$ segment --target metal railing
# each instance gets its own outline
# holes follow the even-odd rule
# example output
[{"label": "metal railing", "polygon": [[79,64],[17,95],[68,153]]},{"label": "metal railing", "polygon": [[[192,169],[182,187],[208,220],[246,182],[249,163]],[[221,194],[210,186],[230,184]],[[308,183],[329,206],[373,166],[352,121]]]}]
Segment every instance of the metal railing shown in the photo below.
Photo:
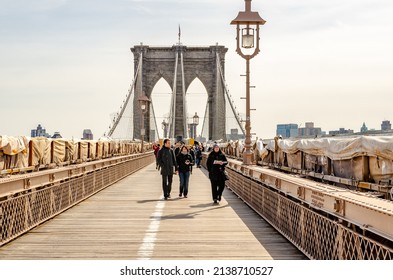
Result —
[{"label": "metal railing", "polygon": [[393,250],[391,247],[359,233],[346,226],[338,220],[330,219],[327,215],[323,215],[271,189],[260,182],[254,180],[232,169],[227,168],[229,174],[230,180],[226,181],[226,185],[254,210],[290,241],[310,259],[329,260],[393,260]]},{"label": "metal railing", "polygon": [[47,220],[55,216],[114,183],[119,180],[129,175],[146,166],[154,161],[153,153],[137,156],[130,156],[129,160],[125,160],[101,167],[96,169],[56,183],[50,183],[42,187],[28,190],[15,194],[14,197],[5,197],[3,201],[0,201],[0,246],[1,246]]}]

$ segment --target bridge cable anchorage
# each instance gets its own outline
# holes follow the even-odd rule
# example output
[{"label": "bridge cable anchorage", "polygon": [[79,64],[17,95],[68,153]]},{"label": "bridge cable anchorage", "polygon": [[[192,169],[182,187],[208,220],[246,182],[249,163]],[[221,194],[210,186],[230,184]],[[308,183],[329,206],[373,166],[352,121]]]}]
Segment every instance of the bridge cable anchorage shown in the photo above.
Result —
[{"label": "bridge cable anchorage", "polygon": [[113,134],[121,119],[122,118],[129,101],[133,92],[134,86],[138,76],[139,70],[141,66],[142,62],[142,54],[139,59],[139,60],[136,72],[134,76],[134,79],[128,91],[129,93],[126,98],[125,102],[123,102],[120,113],[118,113],[117,117],[113,123],[108,133],[108,135],[110,138]]},{"label": "bridge cable anchorage", "polygon": [[245,130],[243,126],[239,117],[240,115],[237,111],[235,107],[234,102],[230,95],[229,96],[229,91],[227,87],[226,81],[225,81],[221,66],[218,52],[216,52],[216,59],[219,71],[226,96],[227,97],[229,102],[228,102],[231,108],[237,122],[239,126],[242,131],[243,135],[245,135]]}]

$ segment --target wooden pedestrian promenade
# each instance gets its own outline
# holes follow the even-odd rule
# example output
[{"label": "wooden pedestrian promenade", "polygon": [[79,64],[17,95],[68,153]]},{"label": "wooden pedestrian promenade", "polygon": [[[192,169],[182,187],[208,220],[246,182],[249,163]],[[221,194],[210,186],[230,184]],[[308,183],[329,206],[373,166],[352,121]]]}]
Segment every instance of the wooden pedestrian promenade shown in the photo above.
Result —
[{"label": "wooden pedestrian promenade", "polygon": [[151,164],[91,197],[0,248],[0,259],[124,259],[283,259],[307,259],[302,253],[273,228],[256,214],[229,190],[225,189],[223,199],[218,205],[214,205],[211,200],[210,183],[204,169],[194,169],[190,182],[188,198],[178,198],[179,178],[175,176],[170,200],[162,200],[161,177],[155,168],[155,164]]}]

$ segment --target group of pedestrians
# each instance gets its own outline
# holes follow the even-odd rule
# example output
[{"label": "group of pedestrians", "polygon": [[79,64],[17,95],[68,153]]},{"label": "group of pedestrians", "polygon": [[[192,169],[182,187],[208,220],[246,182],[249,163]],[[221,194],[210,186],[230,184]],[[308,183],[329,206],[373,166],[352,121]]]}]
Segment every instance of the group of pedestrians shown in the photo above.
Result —
[{"label": "group of pedestrians", "polygon": [[[179,142],[172,148],[170,139],[164,139],[163,143],[163,147],[160,148],[159,145],[154,148],[154,152],[156,156],[156,163],[157,169],[161,170],[163,195],[165,200],[171,197],[172,183],[174,174],[179,175],[180,182],[179,191],[179,197],[187,198],[188,194],[189,179],[192,172],[192,167],[196,164],[197,169],[201,167],[201,163],[203,147],[197,146],[193,149],[179,143]],[[227,161],[219,146],[215,144],[208,157],[207,166],[209,173],[209,177],[211,184],[213,202],[218,203],[221,199],[222,194],[225,186],[225,180],[224,172]]]}]

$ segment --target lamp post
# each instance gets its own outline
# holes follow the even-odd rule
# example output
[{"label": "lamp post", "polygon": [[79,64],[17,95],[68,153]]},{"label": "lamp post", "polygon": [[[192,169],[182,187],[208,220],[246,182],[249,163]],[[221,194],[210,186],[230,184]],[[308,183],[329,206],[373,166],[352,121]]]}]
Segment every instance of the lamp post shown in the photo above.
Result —
[{"label": "lamp post", "polygon": [[149,106],[150,100],[145,94],[144,91],[143,93],[138,99],[139,105],[140,103],[141,115],[141,134],[140,132],[141,138],[141,153],[145,152],[144,151],[144,138],[145,134],[144,121],[144,116],[147,111]]},{"label": "lamp post", "polygon": [[160,124],[162,124],[162,128],[164,132],[164,138],[167,138],[168,129],[169,123],[167,123],[164,119],[163,122]]},{"label": "lamp post", "polygon": [[[250,60],[258,54],[260,50],[259,47],[259,25],[263,25],[266,21],[260,17],[258,12],[251,12],[251,0],[245,0],[245,11],[241,11],[238,15],[231,23],[231,25],[237,25],[237,47],[236,51],[240,56],[246,60],[246,121],[245,130],[246,128],[245,150],[243,153],[243,164],[248,165],[252,164],[251,139],[250,110]],[[245,54],[242,49],[247,49],[254,50],[252,54]],[[240,47],[240,34],[241,36],[242,45]]]},{"label": "lamp post", "polygon": [[193,138],[195,139],[197,137],[196,128],[199,123],[199,115],[198,117],[197,112],[195,112],[195,115],[193,117]]}]

